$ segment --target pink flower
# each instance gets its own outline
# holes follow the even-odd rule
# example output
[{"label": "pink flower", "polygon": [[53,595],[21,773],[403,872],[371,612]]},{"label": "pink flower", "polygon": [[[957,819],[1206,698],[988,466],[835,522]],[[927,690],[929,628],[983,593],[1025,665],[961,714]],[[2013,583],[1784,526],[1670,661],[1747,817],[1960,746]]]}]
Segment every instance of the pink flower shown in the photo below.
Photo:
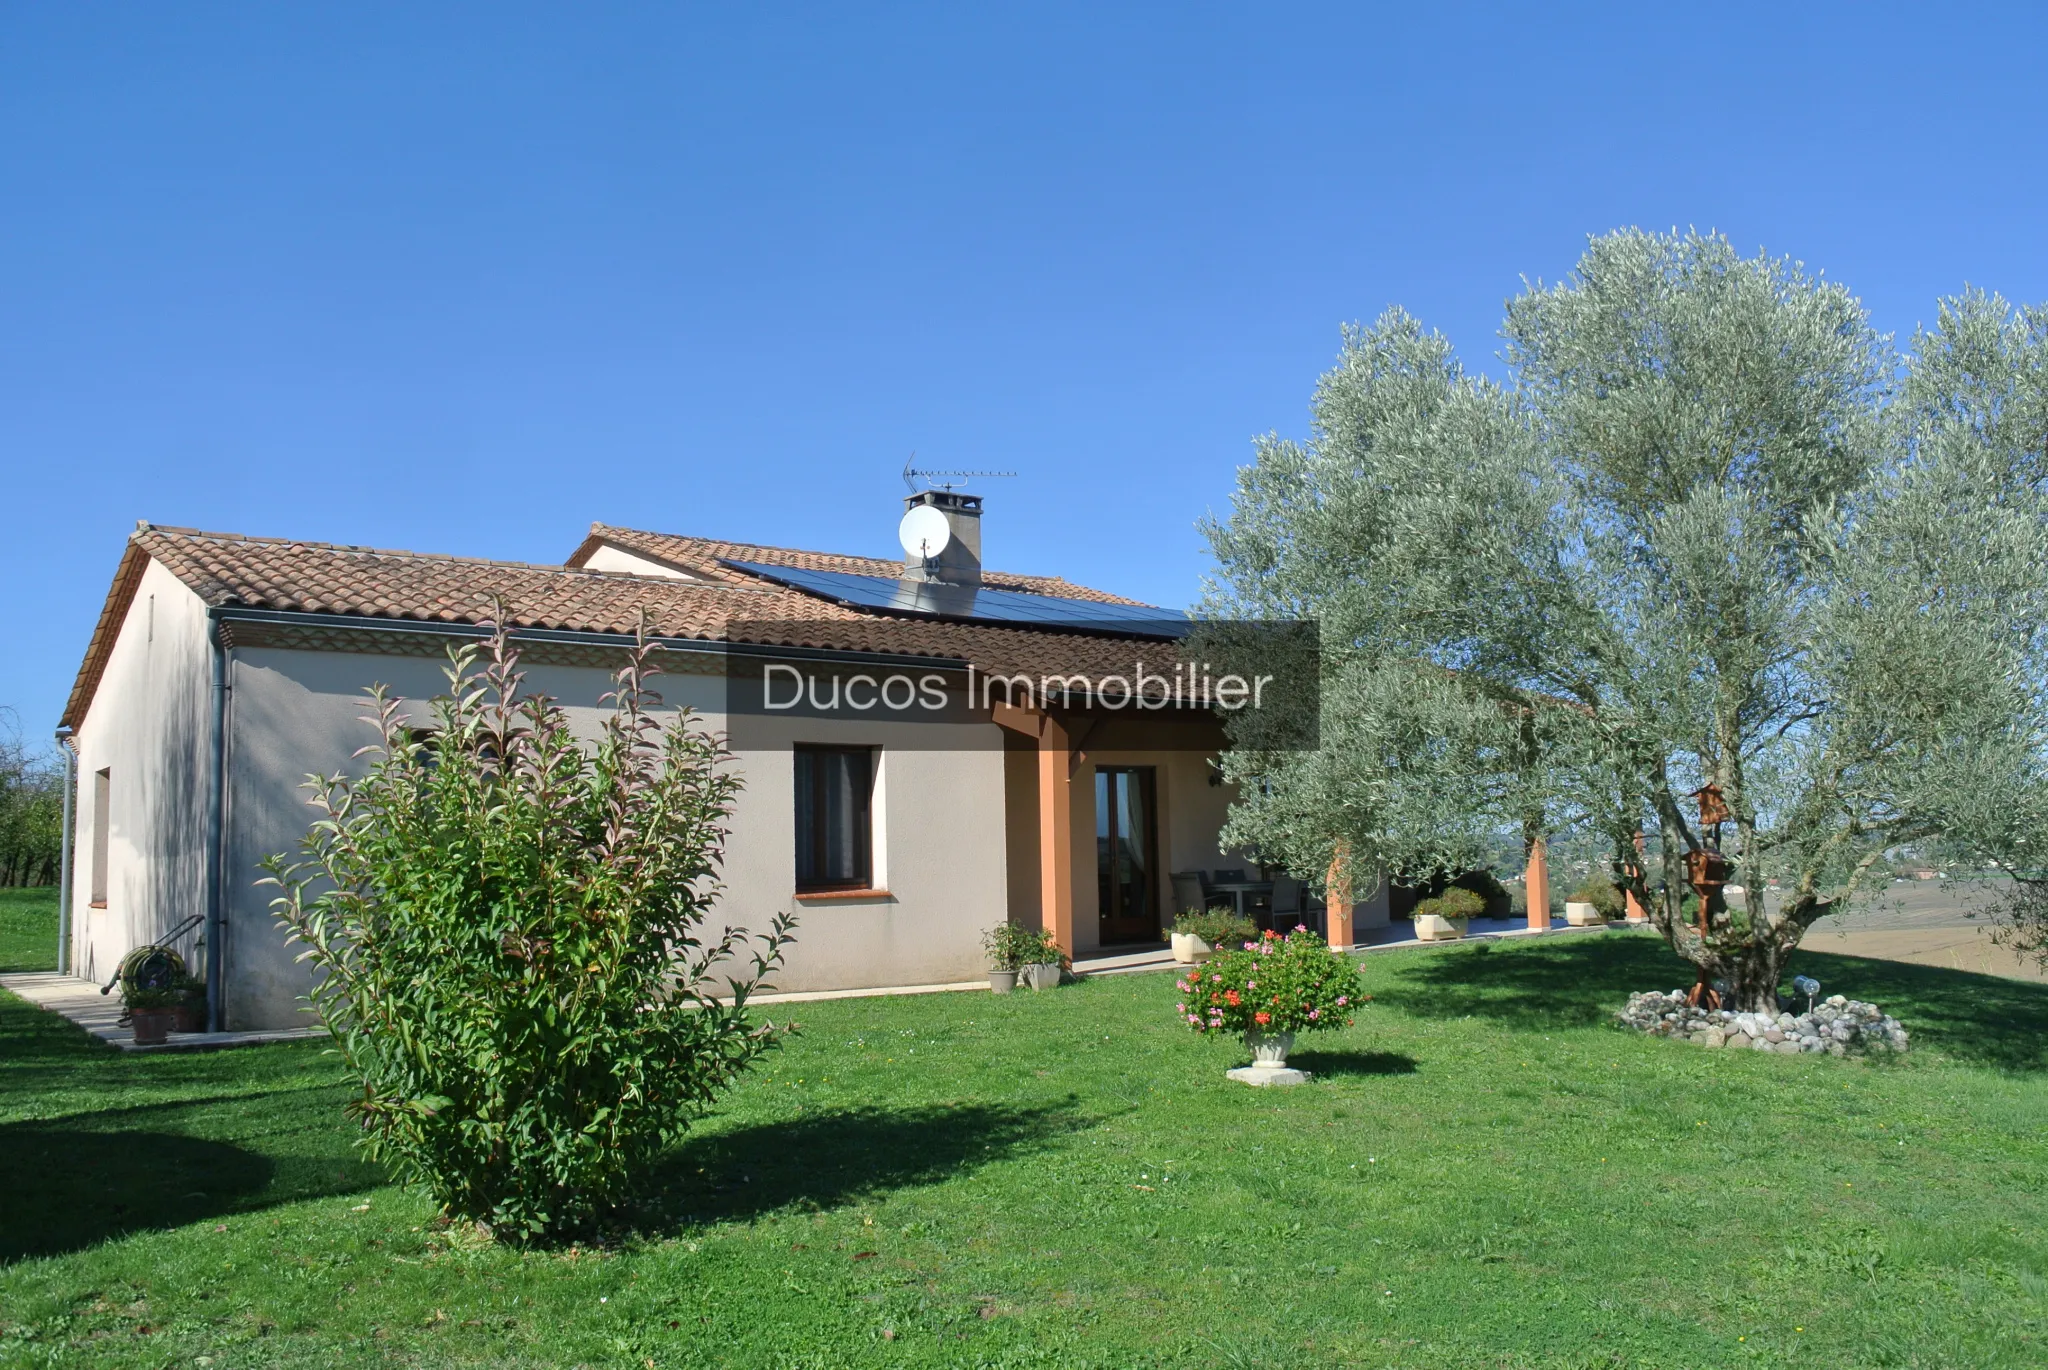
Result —
[{"label": "pink flower", "polygon": [[1308,1013],[1308,1018],[1312,1021],[1318,1020],[1320,1016],[1320,1009],[1311,1009]]},{"label": "pink flower", "polygon": [[1348,1005],[1348,996],[1339,996],[1336,1001],[1337,1006],[1342,1007]]}]

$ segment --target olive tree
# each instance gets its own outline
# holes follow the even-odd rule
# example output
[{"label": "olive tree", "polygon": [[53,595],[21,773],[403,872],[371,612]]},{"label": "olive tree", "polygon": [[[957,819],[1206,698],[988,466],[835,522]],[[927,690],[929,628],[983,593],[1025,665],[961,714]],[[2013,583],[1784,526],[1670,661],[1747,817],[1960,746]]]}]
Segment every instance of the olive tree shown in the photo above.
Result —
[{"label": "olive tree", "polygon": [[[1208,611],[1318,618],[1325,652],[1321,750],[1294,754],[1243,748],[1226,763],[1240,785],[1231,834],[1308,871],[1341,847],[1399,873],[1469,861],[1499,831],[1586,826],[1608,837],[1616,881],[1637,896],[1670,944],[1746,1008],[1769,1005],[1792,947],[1892,845],[1929,840],[1984,853],[2014,850],[2013,812],[2037,801],[2048,716],[2040,690],[2048,570],[2041,432],[2028,418],[2048,371],[2038,316],[1977,293],[1948,302],[1902,364],[1848,291],[1781,259],[1740,257],[1721,237],[1623,232],[1594,240],[1568,279],[1530,288],[1507,305],[1505,384],[1466,374],[1447,341],[1398,310],[1346,335],[1340,360],[1316,388],[1310,440],[1262,439],[1227,518],[1207,525],[1217,566]],[[1703,934],[1685,857],[1711,844],[1687,797],[1711,782],[1732,811],[1725,846],[1734,901],[1709,893]],[[1645,826],[1656,835],[1654,861],[1636,861],[1634,838]]]}]

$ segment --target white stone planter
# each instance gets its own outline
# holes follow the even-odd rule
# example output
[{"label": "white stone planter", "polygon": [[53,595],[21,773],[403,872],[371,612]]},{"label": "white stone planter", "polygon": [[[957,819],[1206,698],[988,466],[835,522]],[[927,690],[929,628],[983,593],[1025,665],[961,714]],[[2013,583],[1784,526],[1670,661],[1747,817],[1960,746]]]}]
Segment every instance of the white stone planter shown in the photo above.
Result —
[{"label": "white stone planter", "polygon": [[1419,940],[1432,942],[1461,939],[1466,936],[1468,920],[1464,918],[1447,918],[1430,914],[1416,914],[1413,919],[1416,935]]},{"label": "white stone planter", "polygon": [[1307,1073],[1287,1067],[1286,1060],[1293,1044],[1294,1033],[1264,1034],[1255,1031],[1246,1033],[1244,1040],[1253,1057],[1252,1065],[1227,1071],[1228,1078],[1251,1085],[1261,1087],[1294,1085],[1304,1083],[1310,1078]]},{"label": "white stone planter", "polygon": [[1571,926],[1579,927],[1602,926],[1607,921],[1599,912],[1596,906],[1588,902],[1569,901],[1564,905],[1566,922]]},{"label": "white stone planter", "polygon": [[1214,950],[1206,941],[1195,935],[1187,933],[1173,932],[1171,936],[1172,953],[1175,961],[1182,964],[1198,964],[1210,958]]},{"label": "white stone planter", "polygon": [[1020,975],[1022,981],[1034,990],[1043,990],[1055,988],[1060,984],[1062,967],[1056,963],[1027,965],[1021,968]]},{"label": "white stone planter", "polygon": [[996,994],[1009,994],[1015,989],[1019,975],[1018,970],[991,970],[989,974],[990,990]]}]

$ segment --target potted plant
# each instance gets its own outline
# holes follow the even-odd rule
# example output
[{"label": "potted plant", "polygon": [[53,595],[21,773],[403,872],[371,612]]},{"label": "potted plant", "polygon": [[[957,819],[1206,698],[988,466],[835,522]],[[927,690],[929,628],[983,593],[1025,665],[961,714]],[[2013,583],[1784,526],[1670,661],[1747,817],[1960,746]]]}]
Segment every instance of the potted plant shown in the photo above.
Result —
[{"label": "potted plant", "polygon": [[183,1033],[204,1031],[206,1027],[207,993],[204,979],[187,975],[179,977],[172,986],[180,995],[174,1006],[174,1022],[171,1031]]},{"label": "potted plant", "polygon": [[1050,932],[1042,929],[1027,930],[1031,941],[1024,951],[1024,958],[1021,970],[1023,981],[1034,990],[1055,989],[1060,984],[1068,959]]},{"label": "potted plant", "polygon": [[1362,1002],[1359,968],[1347,957],[1332,950],[1316,933],[1300,927],[1283,938],[1269,930],[1246,949],[1224,952],[1175,983],[1182,996],[1176,1011],[1190,1029],[1206,1035],[1239,1035],[1253,1056],[1253,1065],[1227,1071],[1230,1078],[1256,1086],[1304,1083],[1308,1075],[1285,1065],[1296,1034],[1350,1026],[1357,1005]]},{"label": "potted plant", "polygon": [[155,1045],[165,1043],[175,1021],[177,1008],[185,993],[176,987],[128,989],[124,993],[124,1002],[129,1012],[136,1045]]},{"label": "potted plant", "polygon": [[1602,926],[1625,915],[1624,898],[1609,879],[1596,875],[1587,879],[1568,898],[1565,905],[1566,922],[1572,926]]},{"label": "potted plant", "polygon": [[1480,914],[1484,908],[1484,900],[1476,892],[1453,886],[1437,896],[1420,901],[1414,909],[1413,918],[1417,939],[1424,941],[1458,940],[1466,935],[1469,919]]},{"label": "potted plant", "polygon": [[1014,990],[1027,956],[1036,951],[1040,944],[1037,930],[1025,928],[1017,924],[1005,922],[990,929],[984,934],[983,944],[989,958],[989,979],[992,992],[1006,995]]},{"label": "potted plant", "polygon": [[1218,948],[1235,946],[1256,937],[1256,928],[1251,922],[1228,910],[1188,909],[1179,914],[1171,932],[1171,944],[1175,961],[1184,964],[1196,964],[1206,961]]}]

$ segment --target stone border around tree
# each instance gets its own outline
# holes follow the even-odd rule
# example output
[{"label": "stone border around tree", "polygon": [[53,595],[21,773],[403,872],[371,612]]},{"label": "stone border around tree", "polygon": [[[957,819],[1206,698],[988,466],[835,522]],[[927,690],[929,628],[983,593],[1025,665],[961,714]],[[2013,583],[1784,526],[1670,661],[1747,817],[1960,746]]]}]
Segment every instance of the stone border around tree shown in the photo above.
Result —
[{"label": "stone border around tree", "polygon": [[1801,1014],[1708,1010],[1688,1004],[1684,990],[1665,993],[1652,991],[1633,994],[1617,1017],[1624,1025],[1647,1034],[1690,1041],[1706,1047],[1751,1049],[1785,1054],[1824,1053],[1835,1056],[1905,1054],[1909,1048],[1909,1037],[1904,1027],[1874,1004],[1834,995]]}]

